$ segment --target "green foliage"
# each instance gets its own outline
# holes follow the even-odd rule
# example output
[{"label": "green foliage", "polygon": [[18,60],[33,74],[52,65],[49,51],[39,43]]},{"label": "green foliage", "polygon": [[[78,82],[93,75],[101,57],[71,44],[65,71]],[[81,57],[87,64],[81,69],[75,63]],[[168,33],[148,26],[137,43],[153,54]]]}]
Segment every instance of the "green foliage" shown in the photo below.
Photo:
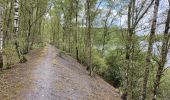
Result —
[{"label": "green foliage", "polygon": [[[13,64],[17,62],[23,62],[27,61],[25,54],[26,54],[33,48],[39,48],[43,46],[42,42],[49,39],[47,33],[45,34],[41,31],[43,31],[43,21],[44,17],[46,14],[48,8],[48,3],[50,0],[25,0],[0,0],[0,5],[3,9],[3,14],[1,19],[2,23],[0,23],[2,25],[1,30],[2,28],[3,37],[4,37],[2,41],[3,41],[3,54],[2,54],[4,58],[5,67],[9,67]],[[46,38],[44,40],[40,39],[42,38]],[[17,7],[16,9],[16,5],[18,5]],[[13,18],[16,17],[15,19]],[[13,23],[16,22],[15,24]],[[16,16],[17,14],[17,18]]]},{"label": "green foliage", "polygon": [[35,49],[42,48],[46,45],[43,43],[35,43],[34,45],[33,43],[32,49]]},{"label": "green foliage", "polygon": [[94,68],[94,70],[97,74],[102,75],[103,75],[106,70],[107,70],[108,66],[107,67],[105,59],[100,56],[99,53],[98,54],[96,50],[93,50],[93,57],[92,64]]},{"label": "green foliage", "polygon": [[170,98],[170,94],[169,96],[170,92],[170,68],[167,68],[167,69],[164,74],[163,79],[161,81],[162,83],[160,87],[159,97],[163,100],[169,100]]},{"label": "green foliage", "polygon": [[105,73],[104,77],[106,80],[107,81],[111,84],[116,87],[120,87],[122,83],[122,76],[123,76],[121,72],[123,70],[121,69],[123,65],[122,62],[121,57],[122,59],[121,55],[116,53],[118,51],[116,50],[111,52],[110,53],[106,58],[107,63],[109,66]]},{"label": "green foliage", "polygon": [[16,55],[16,51],[15,46],[11,43],[9,44],[8,44],[3,48],[4,60],[5,68],[10,68],[12,64],[13,65],[16,61],[16,59],[18,59]]},{"label": "green foliage", "polygon": [[[79,0],[76,2],[76,0],[56,0],[52,9],[50,13],[50,18],[46,18],[45,25],[44,33],[46,34],[45,37],[50,34],[50,42],[57,47],[78,60],[78,61],[86,66],[91,66],[91,61],[93,66],[93,70],[111,84],[116,87],[120,87],[124,92],[126,85],[126,72],[128,76],[129,85],[128,87],[130,90],[129,96],[135,100],[141,99],[141,95],[143,84],[144,66],[146,66],[146,51],[141,48],[141,41],[148,41],[148,36],[139,36],[133,32],[132,37],[130,32],[127,28],[123,28],[120,26],[116,26],[118,22],[122,16],[126,11],[125,9],[122,9],[122,2],[126,9],[129,2],[125,0],[115,1],[111,8],[113,1],[109,0],[110,1],[103,1],[102,5],[108,6],[106,11],[100,8],[100,6],[97,12],[96,6],[101,2],[97,0],[89,0],[85,1]],[[152,65],[150,68],[151,72],[149,78],[148,95],[152,94],[153,87],[153,81],[157,66],[156,62],[152,60]],[[114,16],[112,24],[110,21],[112,14],[112,8],[118,13]],[[157,41],[162,41],[162,35],[157,35],[155,39]],[[107,10],[111,7],[110,15],[103,15],[102,11],[107,14]],[[90,7],[88,7],[88,3],[90,3]],[[116,25],[112,25],[115,21]],[[77,7],[77,3],[78,1],[78,9]],[[83,3],[86,6],[82,6]],[[134,5],[134,6],[136,10],[136,5]],[[143,12],[143,9],[139,10]],[[108,16],[111,16],[107,19],[107,18]],[[134,32],[137,27],[135,27]],[[78,58],[76,57],[78,53]],[[91,59],[90,55],[92,57],[92,61]],[[78,17],[78,20],[75,19]]]}]

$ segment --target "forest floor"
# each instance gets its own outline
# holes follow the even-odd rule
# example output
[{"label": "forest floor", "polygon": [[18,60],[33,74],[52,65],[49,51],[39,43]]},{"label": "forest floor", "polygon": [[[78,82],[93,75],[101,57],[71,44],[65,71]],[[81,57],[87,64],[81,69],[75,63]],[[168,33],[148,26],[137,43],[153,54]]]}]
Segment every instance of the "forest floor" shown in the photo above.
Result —
[{"label": "forest floor", "polygon": [[119,94],[115,91],[117,90],[104,81],[104,80],[97,76],[94,78],[90,77],[84,67],[75,60],[72,58],[66,55],[59,57],[59,50],[50,45],[43,48],[31,51],[28,56],[28,62],[22,64],[18,64],[11,68],[11,69],[0,72],[0,100],[121,100]]}]

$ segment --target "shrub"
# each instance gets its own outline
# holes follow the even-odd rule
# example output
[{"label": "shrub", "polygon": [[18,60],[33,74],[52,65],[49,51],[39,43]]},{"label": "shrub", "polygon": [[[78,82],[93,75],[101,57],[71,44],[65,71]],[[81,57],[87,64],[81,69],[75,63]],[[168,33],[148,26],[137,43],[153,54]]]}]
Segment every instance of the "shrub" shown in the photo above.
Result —
[{"label": "shrub", "polygon": [[35,43],[34,45],[33,43],[32,49],[35,49],[44,47],[44,44],[42,43]]},{"label": "shrub", "polygon": [[104,58],[100,57],[100,55],[96,52],[94,52],[93,55],[93,61],[92,59],[93,63],[92,61],[93,68],[96,73],[100,75],[103,75],[105,71],[106,71],[108,67]]},{"label": "shrub", "polygon": [[113,52],[109,54],[106,58],[107,63],[108,67],[109,68],[105,71],[104,78],[105,80],[109,82],[109,83],[115,87],[119,87],[121,84],[122,78],[121,67],[123,66],[121,62],[121,56],[116,54],[114,54],[114,50]]},{"label": "shrub", "polygon": [[10,67],[14,62],[16,58],[16,51],[14,45],[10,44],[6,45],[3,49],[3,52],[5,60],[5,62],[4,60],[6,68],[10,68]]}]

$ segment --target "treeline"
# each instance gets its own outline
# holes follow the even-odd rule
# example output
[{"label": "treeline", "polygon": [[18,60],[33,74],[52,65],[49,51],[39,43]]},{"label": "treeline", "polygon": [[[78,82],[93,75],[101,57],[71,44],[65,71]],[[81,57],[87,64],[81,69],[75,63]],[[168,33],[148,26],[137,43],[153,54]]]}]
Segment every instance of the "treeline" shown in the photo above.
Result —
[{"label": "treeline", "polygon": [[[165,17],[162,17],[161,22],[158,19],[159,11],[161,10],[159,6],[160,0],[117,0],[114,1],[110,0],[51,0],[52,8],[46,20],[46,27],[49,27],[45,31],[51,35],[51,43],[60,49],[74,57],[82,64],[86,65],[90,75],[94,77],[95,73],[100,75],[111,84],[119,88],[122,93],[122,98],[125,100],[146,100],[169,99],[169,91],[162,90],[162,88],[169,88],[168,83],[160,83],[164,79],[163,75],[165,72],[165,66],[169,49],[170,43],[170,34],[169,30],[170,18],[170,0],[165,0],[168,4],[163,13]],[[159,26],[160,22],[163,27],[161,32],[162,36],[158,38],[160,43],[161,41],[161,45],[159,45],[157,51],[160,53],[156,54],[154,52],[154,45],[157,41],[156,37],[157,31],[160,27]],[[141,40],[141,37],[137,35],[139,30],[143,30],[139,33],[146,33],[144,30],[148,30],[149,35]],[[143,41],[148,42],[145,51],[141,47],[141,42]],[[123,27],[121,22],[118,22],[126,19],[125,25]],[[149,19],[149,21],[145,22],[146,19]],[[107,10],[104,10],[106,5]],[[126,17],[123,20],[122,17]],[[116,14],[113,13],[114,10]],[[149,14],[151,16],[146,16]]]},{"label": "treeline", "polygon": [[48,0],[0,0],[0,47],[0,68],[10,68],[11,65],[15,63],[13,62],[23,62],[27,61],[26,57],[25,56],[33,47],[34,45],[39,43],[39,44],[43,42],[42,28],[44,19],[44,17],[48,11],[49,10],[50,10],[48,3]]}]

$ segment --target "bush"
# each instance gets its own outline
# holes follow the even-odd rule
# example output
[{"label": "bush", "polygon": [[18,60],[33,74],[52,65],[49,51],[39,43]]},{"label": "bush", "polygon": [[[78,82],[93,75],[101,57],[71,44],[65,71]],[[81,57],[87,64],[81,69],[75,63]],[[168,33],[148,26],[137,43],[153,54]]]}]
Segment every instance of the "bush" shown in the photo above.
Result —
[{"label": "bush", "polygon": [[104,58],[100,57],[100,55],[96,52],[94,52],[93,55],[93,60],[92,61],[94,62],[92,62],[94,70],[97,74],[102,75],[103,75],[105,71],[106,71],[108,67]]},{"label": "bush", "polygon": [[164,75],[161,81],[163,82],[160,84],[160,92],[159,97],[164,100],[170,100],[170,94],[169,96],[170,92],[170,86],[169,88],[170,84],[170,68],[166,68],[168,69],[164,72]]},{"label": "bush", "polygon": [[35,43],[34,45],[33,43],[32,49],[35,49],[44,47],[44,44],[42,43]]},{"label": "bush", "polygon": [[109,68],[105,71],[104,78],[105,80],[115,87],[119,87],[121,84],[122,79],[121,68],[123,66],[121,60],[121,56],[116,54],[114,54],[114,50],[113,52],[109,54],[106,58],[107,63],[108,67]]},{"label": "bush", "polygon": [[3,49],[3,52],[5,61],[4,61],[6,68],[10,68],[11,65],[15,63],[14,62],[16,59],[16,51],[14,45],[10,44],[6,45]]}]

